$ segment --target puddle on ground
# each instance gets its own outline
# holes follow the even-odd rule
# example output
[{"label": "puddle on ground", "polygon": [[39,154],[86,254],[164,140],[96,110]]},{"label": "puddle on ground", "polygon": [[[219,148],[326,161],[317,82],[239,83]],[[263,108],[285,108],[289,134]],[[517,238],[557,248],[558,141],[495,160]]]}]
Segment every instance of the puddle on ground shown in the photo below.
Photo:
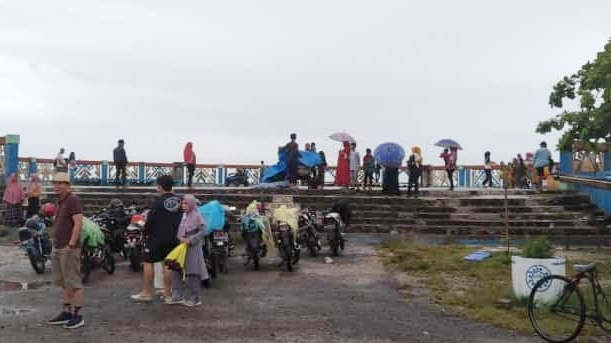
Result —
[{"label": "puddle on ground", "polygon": [[0,306],[0,316],[13,316],[24,315],[32,312],[31,310],[27,309],[13,307],[5,306]]},{"label": "puddle on ground", "polygon": [[11,281],[6,281],[0,280],[0,291],[4,292],[15,291],[20,291],[24,288],[22,283],[21,282]]},{"label": "puddle on ground", "polygon": [[383,237],[367,236],[362,236],[348,235],[350,236],[346,236],[346,241],[351,242],[366,244],[378,244],[388,239],[381,238]]},{"label": "puddle on ground", "polygon": [[45,287],[51,286],[51,281],[35,281],[27,283],[17,282],[19,281],[14,281],[0,280],[0,292],[10,292],[30,290],[36,290],[41,289]]}]

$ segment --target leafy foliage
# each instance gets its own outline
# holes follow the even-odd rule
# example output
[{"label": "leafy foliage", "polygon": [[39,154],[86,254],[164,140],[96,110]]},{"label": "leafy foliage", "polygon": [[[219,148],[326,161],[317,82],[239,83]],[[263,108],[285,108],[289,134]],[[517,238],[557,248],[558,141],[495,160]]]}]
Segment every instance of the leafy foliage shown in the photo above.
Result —
[{"label": "leafy foliage", "polygon": [[554,249],[547,238],[548,237],[543,236],[536,239],[527,241],[522,250],[522,256],[528,258],[549,258],[553,257]]},{"label": "leafy foliage", "polygon": [[599,53],[593,62],[587,62],[577,73],[570,76],[566,76],[555,85],[549,97],[549,105],[553,108],[563,108],[566,100],[578,100],[579,109],[574,111],[565,110],[561,113],[550,119],[539,123],[536,129],[537,133],[545,134],[554,130],[561,131],[567,129],[559,140],[558,148],[562,150],[572,150],[573,141],[578,141],[583,144],[586,150],[598,152],[599,148],[597,143],[611,143],[611,39]]}]

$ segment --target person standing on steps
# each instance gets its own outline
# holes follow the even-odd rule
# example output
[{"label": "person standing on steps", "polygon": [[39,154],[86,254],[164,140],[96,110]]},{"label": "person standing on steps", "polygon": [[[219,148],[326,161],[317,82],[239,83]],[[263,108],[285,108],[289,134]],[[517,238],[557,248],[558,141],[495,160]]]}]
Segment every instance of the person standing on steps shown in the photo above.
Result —
[{"label": "person standing on steps", "polygon": [[64,157],[65,149],[62,147],[56,157],[54,161],[54,167],[56,172],[67,172],[68,170],[67,171],[68,162],[66,158]]},{"label": "person standing on steps", "polygon": [[[115,180],[117,189],[121,186],[124,190],[126,186],[126,168],[128,161],[124,147],[124,139],[118,140],[118,145],[113,151],[113,161],[115,165],[116,169],[116,176]],[[121,183],[120,180],[120,175],[121,177]]]},{"label": "person standing on steps", "polygon": [[450,185],[450,190],[454,190],[454,185],[453,174],[456,169],[456,149],[454,148],[453,147],[451,152],[448,151],[448,147],[447,149],[446,147],[440,155],[440,158],[443,158],[448,178]]},{"label": "person standing on steps", "polygon": [[483,188],[484,187],[488,184],[489,187],[493,187],[492,170],[492,162],[490,156],[491,155],[489,151],[486,151],[484,155],[484,166],[485,178],[482,184]]},{"label": "person standing on steps", "polygon": [[193,150],[193,146],[192,142],[188,142],[185,147],[183,153],[184,162],[186,166],[188,176],[187,181],[187,185],[190,190],[192,189],[192,181],[196,165],[196,156]]},{"label": "person standing on steps", "polygon": [[367,148],[366,150],[366,154],[363,159],[364,180],[363,185],[363,190],[372,190],[373,178],[374,171],[375,167],[375,159],[371,153],[371,149]]},{"label": "person standing on steps", "polygon": [[53,250],[51,258],[53,283],[62,288],[62,294],[63,310],[57,317],[49,321],[48,324],[55,325],[63,325],[68,329],[74,329],[84,325],[84,318],[80,312],[83,305],[84,293],[82,284],[80,235],[83,222],[83,206],[81,200],[70,191],[70,179],[67,172],[57,172],[53,178],[53,189],[58,198],[54,222],[55,233]]},{"label": "person standing on steps", "polygon": [[549,149],[547,149],[547,145],[545,141],[540,143],[540,147],[535,153],[533,159],[533,165],[536,170],[538,178],[538,182],[536,183],[535,188],[540,191],[546,186],[547,182],[544,182],[545,175],[544,171],[546,166],[547,168],[550,164],[550,160],[552,160],[551,153]]},{"label": "person standing on steps", "polygon": [[359,184],[358,175],[360,168],[361,164],[360,153],[356,149],[356,144],[354,141],[351,145],[349,156],[350,181],[350,184],[353,190],[359,190],[360,185]]},{"label": "person standing on steps", "polygon": [[297,188],[298,173],[299,155],[299,147],[296,141],[297,136],[294,132],[290,136],[290,142],[285,145],[286,156],[287,166],[287,175],[291,188]]}]

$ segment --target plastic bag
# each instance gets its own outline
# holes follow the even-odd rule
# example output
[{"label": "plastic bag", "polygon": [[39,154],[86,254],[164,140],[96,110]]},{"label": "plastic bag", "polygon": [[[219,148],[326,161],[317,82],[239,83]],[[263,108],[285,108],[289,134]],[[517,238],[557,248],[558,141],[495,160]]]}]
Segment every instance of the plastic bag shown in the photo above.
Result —
[{"label": "plastic bag", "polygon": [[95,222],[85,216],[83,219],[83,224],[82,229],[80,235],[80,240],[82,245],[86,244],[87,246],[94,247],[100,247],[104,245],[104,237],[103,233],[101,229]]},{"label": "plastic bag", "polygon": [[204,219],[205,223],[206,235],[210,234],[213,231],[222,231],[224,227],[225,223],[225,210],[222,206],[219,201],[215,200],[206,203],[198,208],[200,213]]}]

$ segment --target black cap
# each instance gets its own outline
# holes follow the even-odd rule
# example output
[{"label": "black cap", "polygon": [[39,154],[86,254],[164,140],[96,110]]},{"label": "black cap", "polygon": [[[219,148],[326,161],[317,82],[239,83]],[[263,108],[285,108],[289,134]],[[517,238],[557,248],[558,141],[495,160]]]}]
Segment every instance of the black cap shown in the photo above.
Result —
[{"label": "black cap", "polygon": [[124,140],[123,139],[119,139],[118,142],[120,144],[124,144]]}]

